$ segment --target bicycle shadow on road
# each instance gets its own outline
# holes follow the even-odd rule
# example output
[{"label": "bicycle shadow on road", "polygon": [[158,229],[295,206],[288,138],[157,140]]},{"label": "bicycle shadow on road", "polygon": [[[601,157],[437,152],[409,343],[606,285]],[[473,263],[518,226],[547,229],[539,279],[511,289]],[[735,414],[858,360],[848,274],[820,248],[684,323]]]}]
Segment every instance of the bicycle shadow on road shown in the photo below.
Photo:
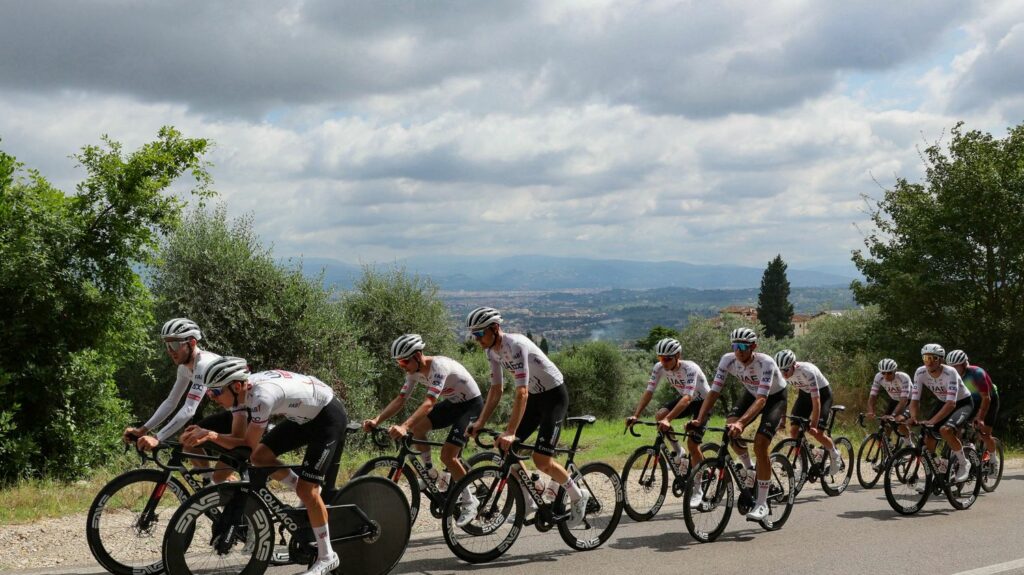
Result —
[{"label": "bicycle shadow on road", "polygon": [[569,549],[560,550],[552,550],[526,555],[514,555],[511,550],[507,553],[488,563],[474,564],[466,563],[455,557],[415,559],[410,561],[402,560],[392,573],[394,574],[413,573],[428,573],[432,575],[439,575],[463,573],[489,569],[497,571],[522,565],[543,562],[553,563],[563,556],[574,554],[579,552]]},{"label": "bicycle shadow on road", "polygon": [[863,519],[867,518],[882,521],[900,520],[905,519],[910,520],[914,517],[941,516],[949,515],[956,510],[950,509],[943,509],[937,508],[920,511],[912,516],[901,515],[890,508],[884,509],[862,510],[852,510],[839,513],[836,517],[842,519]]}]

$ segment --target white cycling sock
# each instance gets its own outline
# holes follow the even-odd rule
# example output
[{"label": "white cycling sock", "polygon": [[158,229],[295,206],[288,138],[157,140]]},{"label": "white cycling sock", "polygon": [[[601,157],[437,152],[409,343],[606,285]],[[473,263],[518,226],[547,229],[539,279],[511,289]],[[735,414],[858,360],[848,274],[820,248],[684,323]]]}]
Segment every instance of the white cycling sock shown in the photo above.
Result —
[{"label": "white cycling sock", "polygon": [[568,494],[572,502],[576,502],[582,497],[582,493],[579,488],[577,484],[570,477],[562,486]]},{"label": "white cycling sock", "polygon": [[323,559],[330,555],[333,551],[330,544],[329,527],[326,525],[319,527],[314,527],[313,530],[315,537],[318,550],[318,559]]},{"label": "white cycling sock", "polygon": [[754,466],[749,456],[749,452],[745,452],[740,455],[740,459],[744,465],[748,469],[752,469]]},{"label": "white cycling sock", "polygon": [[953,452],[962,470],[965,467],[967,463],[965,454],[963,449]]},{"label": "white cycling sock", "polygon": [[284,485],[288,487],[293,490],[295,490],[297,486],[299,480],[299,476],[293,470],[289,470],[289,475],[280,481]]},{"label": "white cycling sock", "polygon": [[670,443],[673,447],[677,456],[678,456],[684,453],[680,444],[677,439],[673,439],[669,441],[671,442]]},{"label": "white cycling sock", "polygon": [[770,480],[757,480],[757,488],[756,505],[762,505],[766,504],[766,502],[770,484]]}]

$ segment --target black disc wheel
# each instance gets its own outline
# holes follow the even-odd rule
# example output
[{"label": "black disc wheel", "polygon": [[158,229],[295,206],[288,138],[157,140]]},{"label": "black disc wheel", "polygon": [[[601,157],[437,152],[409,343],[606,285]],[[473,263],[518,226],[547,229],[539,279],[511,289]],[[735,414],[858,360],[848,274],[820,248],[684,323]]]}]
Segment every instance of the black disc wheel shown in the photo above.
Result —
[{"label": "black disc wheel", "polygon": [[407,463],[403,466],[397,457],[390,456],[382,456],[370,460],[364,464],[354,473],[352,477],[373,476],[383,477],[392,481],[398,486],[409,503],[411,522],[415,523],[419,513],[421,504],[421,492],[418,475],[412,466]]},{"label": "black disc wheel", "polygon": [[[329,523],[333,549],[341,559],[340,566],[333,571],[334,575],[383,575],[390,572],[403,557],[411,534],[411,518],[408,504],[402,491],[394,482],[378,477],[367,476],[354,479],[342,487],[334,497],[329,509]],[[348,538],[361,533],[367,533],[362,537]],[[339,537],[347,540],[338,541]]]}]

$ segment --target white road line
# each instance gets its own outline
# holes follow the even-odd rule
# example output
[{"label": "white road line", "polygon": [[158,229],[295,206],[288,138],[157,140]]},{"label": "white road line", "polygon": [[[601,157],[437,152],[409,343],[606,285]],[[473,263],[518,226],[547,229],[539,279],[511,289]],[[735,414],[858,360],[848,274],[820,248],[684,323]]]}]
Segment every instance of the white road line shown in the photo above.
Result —
[{"label": "white road line", "polygon": [[954,574],[955,575],[991,575],[1005,573],[1024,573],[1024,558],[1011,561],[992,565]]}]

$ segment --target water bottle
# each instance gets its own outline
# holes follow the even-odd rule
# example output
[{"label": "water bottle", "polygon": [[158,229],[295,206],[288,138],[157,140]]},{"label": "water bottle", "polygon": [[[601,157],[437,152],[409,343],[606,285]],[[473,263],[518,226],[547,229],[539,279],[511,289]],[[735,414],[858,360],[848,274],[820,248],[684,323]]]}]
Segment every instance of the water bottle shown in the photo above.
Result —
[{"label": "water bottle", "polygon": [[549,480],[544,490],[543,495],[544,500],[548,503],[552,503],[556,498],[559,485],[555,481]]},{"label": "water bottle", "polygon": [[542,479],[538,472],[533,472],[531,475],[531,481],[533,485],[535,492],[539,495],[543,495],[548,483],[546,480]]},{"label": "water bottle", "polygon": [[948,464],[948,460],[945,458],[938,457],[935,459],[936,469],[937,474],[943,474],[947,472]]},{"label": "water bottle", "polygon": [[437,489],[442,492],[446,491],[449,486],[451,474],[449,472],[445,471],[438,475],[436,482]]},{"label": "water bottle", "polygon": [[823,460],[824,454],[824,448],[816,448],[812,450],[812,455],[813,463],[817,464]]},{"label": "water bottle", "polygon": [[[429,479],[435,483],[438,476],[438,472],[433,467],[432,463],[428,462],[425,466],[426,470],[426,474]],[[418,480],[421,490],[426,489],[426,483],[422,478]]]}]

